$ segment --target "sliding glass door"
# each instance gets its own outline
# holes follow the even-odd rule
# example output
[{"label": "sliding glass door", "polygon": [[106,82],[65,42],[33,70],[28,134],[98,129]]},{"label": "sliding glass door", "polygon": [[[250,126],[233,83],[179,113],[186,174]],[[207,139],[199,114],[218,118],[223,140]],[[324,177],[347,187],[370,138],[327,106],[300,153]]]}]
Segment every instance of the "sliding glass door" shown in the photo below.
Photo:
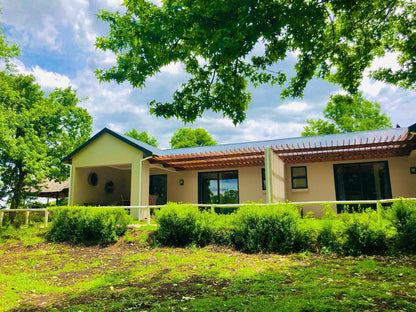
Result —
[{"label": "sliding glass door", "polygon": [[235,170],[231,171],[207,172],[198,174],[198,184],[199,188],[198,197],[198,202],[201,204],[230,204],[239,202],[238,177],[238,171]]},{"label": "sliding glass door", "polygon": [[[383,161],[379,162],[358,163],[350,164],[342,164],[334,165],[336,196],[336,200],[369,200],[388,199],[392,197],[388,165],[387,161]],[[344,209],[344,205],[338,205],[338,212],[340,212]],[[370,206],[375,208],[375,205],[361,205],[361,209]],[[359,205],[349,205],[353,208],[357,208]]]}]

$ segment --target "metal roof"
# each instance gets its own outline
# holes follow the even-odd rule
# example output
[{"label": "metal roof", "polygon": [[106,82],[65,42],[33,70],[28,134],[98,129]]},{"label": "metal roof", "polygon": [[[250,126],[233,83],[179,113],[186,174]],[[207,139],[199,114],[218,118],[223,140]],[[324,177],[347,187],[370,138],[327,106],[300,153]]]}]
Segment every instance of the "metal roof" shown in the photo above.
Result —
[{"label": "metal roof", "polygon": [[121,140],[131,146],[137,149],[150,156],[154,154],[159,154],[161,150],[150,145],[127,136],[114,131],[107,128],[103,128],[102,130],[97,133],[92,137],[72,152],[68,155],[62,159],[62,162],[71,162],[72,157],[87,146],[98,138],[105,133],[107,133]]},{"label": "metal roof", "polygon": [[300,137],[279,139],[258,141],[238,143],[222,144],[211,146],[206,146],[171,149],[161,150],[161,154],[154,153],[161,156],[168,156],[190,154],[198,153],[215,152],[248,148],[262,148],[266,147],[291,145],[302,147],[305,145],[306,147],[311,146],[323,147],[330,146],[345,146],[345,144],[354,144],[354,142],[366,141],[368,139],[369,142],[380,139],[380,137],[390,139],[394,137],[396,139],[405,136],[408,131],[408,128],[395,128],[391,129],[379,130],[356,132],[336,134],[312,136],[308,137]]},{"label": "metal roof", "polygon": [[367,159],[409,155],[416,145],[415,135],[410,133],[408,128],[395,128],[393,129],[367,131],[348,133],[270,140],[210,146],[163,150],[163,154],[155,155],[150,161],[173,167],[179,170],[196,170],[264,165],[264,149],[269,148],[286,163],[299,163]]},{"label": "metal roof", "polygon": [[416,142],[415,135],[411,133],[416,124],[409,127],[347,133],[279,139],[217,145],[163,150],[106,128],[102,130],[62,160],[67,162],[78,152],[104,133],[108,133],[151,156],[150,163],[160,163],[166,166],[173,167],[177,169],[188,170],[264,165],[264,149],[270,147],[285,163],[295,163],[304,162],[375,158],[407,155],[415,148]]}]

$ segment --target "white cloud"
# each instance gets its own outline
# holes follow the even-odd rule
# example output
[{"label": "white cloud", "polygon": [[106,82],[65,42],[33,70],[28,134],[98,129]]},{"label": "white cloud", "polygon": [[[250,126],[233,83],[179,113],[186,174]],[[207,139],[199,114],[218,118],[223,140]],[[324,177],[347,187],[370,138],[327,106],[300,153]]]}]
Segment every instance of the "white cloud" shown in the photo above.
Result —
[{"label": "white cloud", "polygon": [[386,53],[385,57],[377,57],[372,63],[371,67],[365,70],[361,84],[359,89],[364,92],[364,95],[368,95],[374,97],[378,96],[380,92],[384,89],[390,89],[394,91],[397,90],[397,86],[390,85],[383,82],[374,80],[370,78],[370,72],[382,68],[390,68],[394,71],[399,69],[400,67],[397,61],[398,53]]},{"label": "white cloud", "polygon": [[168,65],[164,66],[159,70],[162,72],[166,72],[172,74],[179,74],[184,73],[184,67],[182,63],[178,62],[172,62]]},{"label": "white cloud", "polygon": [[281,105],[277,107],[277,110],[286,112],[290,112],[297,113],[302,112],[308,109],[308,104],[304,102],[298,102],[294,101],[287,104]]},{"label": "white cloud", "polygon": [[106,0],[106,7],[107,7],[111,9],[118,9],[121,5],[123,2],[123,0]]},{"label": "white cloud", "polygon": [[42,87],[47,88],[66,88],[70,86],[77,88],[77,86],[71,83],[71,80],[67,76],[52,72],[47,71],[43,69],[36,65],[36,66],[32,68],[32,73],[36,80]]},{"label": "white cloud", "polygon": [[111,122],[107,124],[107,127],[112,130],[119,133],[123,133],[124,132],[123,127],[118,124],[112,123]]},{"label": "white cloud", "polygon": [[243,133],[244,141],[253,141],[273,139],[294,137],[300,135],[298,134],[302,131],[305,124],[293,122],[275,122],[271,120],[249,120],[240,128],[239,126],[241,132]]},{"label": "white cloud", "polygon": [[66,88],[70,86],[77,88],[77,86],[73,83],[71,81],[69,77],[55,72],[50,72],[41,68],[41,67],[37,65],[31,68],[32,69],[27,69],[21,61],[17,60],[13,60],[17,71],[25,75],[32,75],[35,77],[36,81],[44,90],[48,90],[56,88]]},{"label": "white cloud", "polygon": [[72,29],[75,35],[71,40],[75,40],[80,45],[93,49],[96,33],[93,27],[93,18],[96,18],[89,11],[90,2],[87,0],[58,0],[50,1],[36,0],[26,1],[2,0],[2,9],[3,13],[1,17],[3,23],[14,28],[13,39],[28,38],[22,43],[27,44],[32,48],[37,47],[45,47],[50,50],[55,51],[61,51],[64,43],[68,38],[61,33],[66,29]]}]

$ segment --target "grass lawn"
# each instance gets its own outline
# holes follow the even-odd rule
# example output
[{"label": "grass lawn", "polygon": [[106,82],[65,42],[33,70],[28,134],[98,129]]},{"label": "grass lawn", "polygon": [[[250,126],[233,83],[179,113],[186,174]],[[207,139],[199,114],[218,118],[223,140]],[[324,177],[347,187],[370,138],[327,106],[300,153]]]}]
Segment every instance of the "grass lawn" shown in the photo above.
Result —
[{"label": "grass lawn", "polygon": [[147,227],[131,229],[125,237],[116,244],[105,248],[74,246],[44,242],[43,231],[35,227],[21,230],[0,230],[0,311],[221,311],[416,311],[416,256],[378,257],[342,257],[334,255],[302,254],[287,255],[267,254],[245,254],[221,247],[211,246],[204,248],[151,248],[146,241],[152,228]]}]

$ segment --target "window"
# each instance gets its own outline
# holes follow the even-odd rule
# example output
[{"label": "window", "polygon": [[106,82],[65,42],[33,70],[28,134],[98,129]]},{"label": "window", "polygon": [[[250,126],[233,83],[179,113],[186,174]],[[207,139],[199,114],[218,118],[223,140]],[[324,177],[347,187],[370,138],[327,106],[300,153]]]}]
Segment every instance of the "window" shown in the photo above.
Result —
[{"label": "window", "polygon": [[307,177],[307,173],[306,166],[300,166],[296,167],[291,167],[292,188],[293,189],[304,189],[308,188]]},{"label": "window", "polygon": [[262,190],[266,190],[266,185],[265,172],[265,168],[263,168],[261,169],[262,183]]},{"label": "window", "polygon": [[163,205],[167,203],[167,175],[165,174],[163,175],[150,175],[149,184],[149,195],[156,195],[157,197],[156,205]]},{"label": "window", "polygon": [[239,202],[238,175],[238,171],[221,171],[219,172],[206,172],[198,174],[198,183],[199,189],[198,200],[200,204],[230,204]]},{"label": "window", "polygon": [[[383,161],[379,162],[372,162],[334,165],[334,171],[336,194],[336,200],[366,200],[389,199],[392,197],[388,165],[387,161]],[[360,205],[362,209],[369,207],[375,208],[377,206],[373,204],[374,205]],[[344,209],[344,205],[338,205],[337,209],[340,214]],[[349,205],[352,210],[358,209],[358,205]]]}]

